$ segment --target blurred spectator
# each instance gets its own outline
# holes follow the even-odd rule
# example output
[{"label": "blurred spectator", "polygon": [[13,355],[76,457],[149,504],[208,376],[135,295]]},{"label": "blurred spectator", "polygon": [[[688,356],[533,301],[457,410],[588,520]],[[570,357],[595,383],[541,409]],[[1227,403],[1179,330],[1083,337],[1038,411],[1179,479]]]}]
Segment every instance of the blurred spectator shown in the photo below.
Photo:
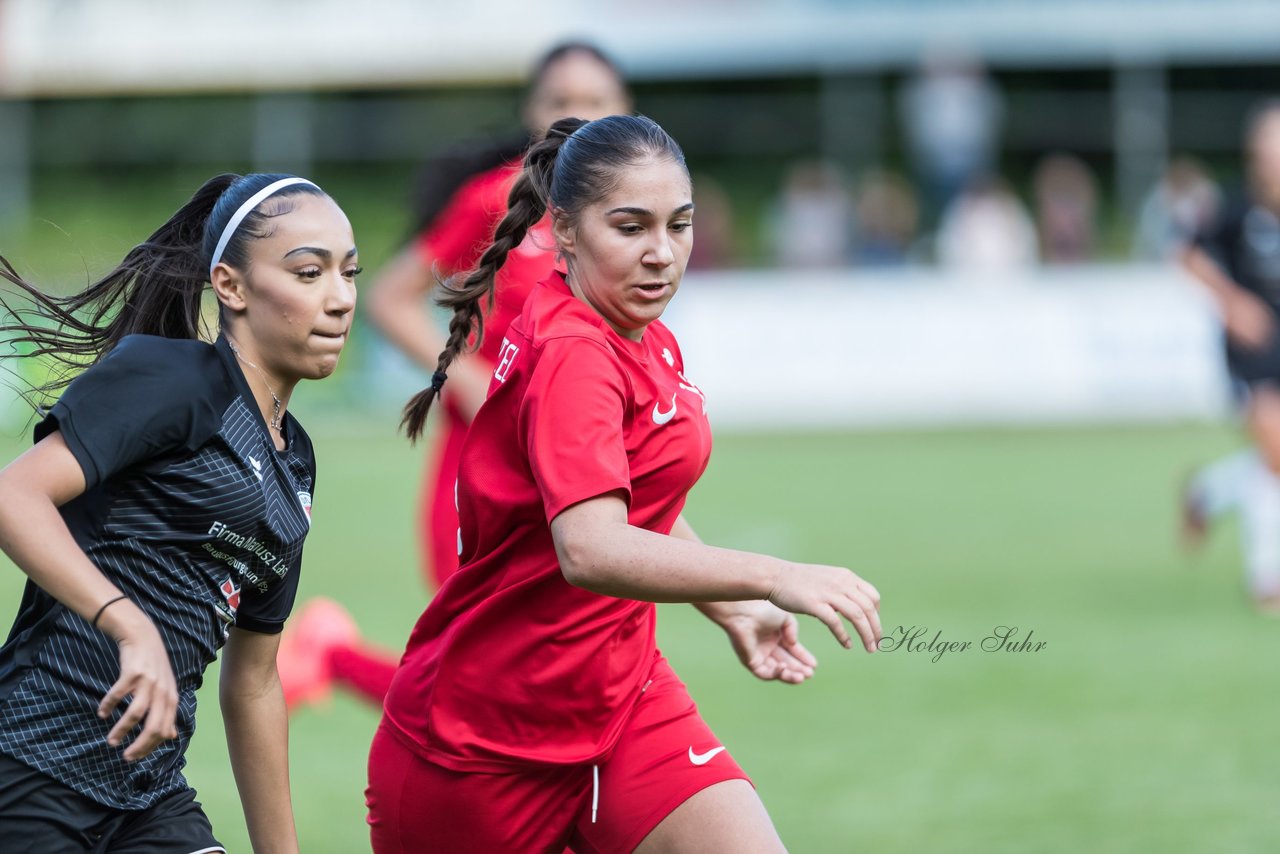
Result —
[{"label": "blurred spectator", "polygon": [[1215,218],[1222,202],[1222,192],[1199,161],[1186,156],[1173,159],[1160,180],[1147,195],[1141,207],[1135,230],[1132,254],[1135,260],[1152,261],[1174,261],[1195,235],[1205,230]]},{"label": "blurred spectator", "polygon": [[916,236],[919,223],[919,209],[912,186],[901,176],[892,172],[874,171],[863,178],[856,195],[855,218],[854,261],[860,265],[871,266],[895,265],[905,263]]},{"label": "blurred spectator", "polygon": [[1052,154],[1043,158],[1036,167],[1033,179],[1034,211],[1039,236],[1041,260],[1046,263],[1075,263],[1092,260],[1096,250],[1097,187],[1092,171],[1081,159],[1069,154]]},{"label": "blurred spectator", "polygon": [[976,182],[955,199],[944,214],[937,235],[937,260],[942,267],[983,271],[998,271],[1024,268],[1034,265],[1037,257],[1037,241],[1034,223],[1017,197],[1002,180],[993,178]]},{"label": "blurred spectator", "polygon": [[733,243],[732,204],[722,184],[707,174],[693,175],[693,200],[695,204],[694,225],[695,237],[687,269],[717,269],[735,266],[737,258]]},{"label": "blurred spectator", "polygon": [[845,174],[838,166],[827,162],[803,161],[793,165],[787,172],[781,194],[771,218],[771,237],[776,263],[784,267],[823,268],[844,266],[851,255],[853,223],[853,202]]},{"label": "blurred spectator", "polygon": [[960,49],[950,47],[927,52],[917,75],[907,83],[901,98],[900,109],[907,142],[925,197],[928,222],[935,222],[956,196],[979,177],[996,172],[998,147],[1003,121],[1003,97],[978,58]]}]

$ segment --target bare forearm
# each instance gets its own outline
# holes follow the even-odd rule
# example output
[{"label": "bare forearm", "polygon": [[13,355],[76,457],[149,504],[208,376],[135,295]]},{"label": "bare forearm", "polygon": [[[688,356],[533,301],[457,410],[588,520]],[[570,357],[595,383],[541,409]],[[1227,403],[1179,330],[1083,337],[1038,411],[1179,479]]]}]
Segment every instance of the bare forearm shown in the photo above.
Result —
[{"label": "bare forearm", "polygon": [[[390,310],[379,321],[379,326],[390,341],[426,370],[434,371],[447,341],[421,307],[404,306]],[[487,395],[491,369],[485,361],[473,354],[456,360],[449,370],[449,378],[443,394],[454,400],[469,422]]]},{"label": "bare forearm", "polygon": [[0,547],[40,587],[117,642],[120,659],[118,677],[99,703],[98,714],[106,720],[128,698],[127,705],[107,734],[107,743],[114,746],[128,743],[122,754],[126,761],[142,760],[164,741],[178,737],[175,721],[178,698],[176,681],[164,641],[151,619],[91,562],[74,539],[58,509],[85,491],[86,481],[81,467],[59,432],[53,432],[0,472]]},{"label": "bare forearm", "polygon": [[1244,292],[1242,288],[1234,282],[1204,250],[1194,247],[1189,247],[1181,255],[1183,267],[1221,303],[1225,303]]},{"label": "bare forearm", "polygon": [[[92,620],[103,604],[121,595],[121,591],[89,560],[72,536],[56,506],[49,498],[35,493],[9,489],[0,492],[0,547],[20,569],[47,593],[87,620]],[[114,605],[103,612],[102,621],[106,620]]]},{"label": "bare forearm", "polygon": [[427,370],[434,370],[446,342],[443,332],[436,325],[428,313],[425,295],[390,291],[375,291],[369,299],[368,316],[388,340],[418,364]]},{"label": "bare forearm", "polygon": [[469,424],[487,397],[493,367],[477,354],[472,353],[456,361],[449,371],[449,378],[443,393],[460,411]]},{"label": "bare forearm", "polygon": [[584,500],[560,512],[551,522],[551,531],[562,573],[570,583],[591,591],[615,597],[660,602],[723,603],[765,599],[782,610],[812,615],[826,624],[842,645],[849,647],[853,642],[841,618],[850,620],[868,651],[873,651],[881,633],[878,617],[879,592],[844,567],[793,563],[766,556],[707,546],[688,538],[693,530],[685,523],[679,525],[679,536],[664,536],[629,525],[626,504],[622,492],[612,492]]},{"label": "bare forearm", "polygon": [[[714,601],[710,602],[695,602],[693,606],[711,620],[718,623],[737,613],[741,606],[736,602]],[[677,519],[669,535],[675,538],[699,544],[703,542],[682,513]]]},{"label": "bare forearm", "polygon": [[[388,340],[427,371],[435,371],[448,337],[429,314],[427,299],[435,285],[435,275],[423,260],[411,248],[397,256],[375,282],[367,299],[367,314]],[[483,402],[489,385],[490,366],[473,356],[456,361],[451,370],[445,393],[451,397],[468,421]]]},{"label": "bare forearm", "polygon": [[298,845],[290,794],[288,758],[287,713],[278,677],[273,676],[250,686],[230,684],[241,680],[224,676],[220,697],[230,758],[254,854],[298,851]]},{"label": "bare forearm", "polygon": [[[707,617],[717,624],[722,624],[727,620],[744,612],[744,607],[742,601],[714,601],[710,602],[694,602],[694,607]],[[675,538],[696,543],[703,543],[683,514],[680,514],[669,535]]]},{"label": "bare forearm", "polygon": [[777,576],[785,569],[785,562],[766,556],[704,545],[695,539],[662,535],[627,525],[614,528],[609,537],[567,548],[560,554],[562,567],[569,582],[594,592],[617,597],[657,602],[713,603],[767,598],[775,587]]}]

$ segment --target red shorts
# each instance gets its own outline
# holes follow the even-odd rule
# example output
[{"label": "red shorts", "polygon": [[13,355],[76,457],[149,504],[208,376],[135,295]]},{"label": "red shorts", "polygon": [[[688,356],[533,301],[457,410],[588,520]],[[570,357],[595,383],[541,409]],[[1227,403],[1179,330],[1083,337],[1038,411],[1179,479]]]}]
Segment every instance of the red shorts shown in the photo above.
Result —
[{"label": "red shorts", "polygon": [[692,795],[716,783],[734,779],[750,780],[702,720],[685,687],[663,657],[656,660],[650,682],[610,758],[594,767],[590,765],[530,767],[528,771],[503,774],[455,772],[424,759],[384,722],[375,736],[369,762],[368,815],[374,854],[410,852],[561,852],[570,847],[577,854],[632,851],[662,820]]}]

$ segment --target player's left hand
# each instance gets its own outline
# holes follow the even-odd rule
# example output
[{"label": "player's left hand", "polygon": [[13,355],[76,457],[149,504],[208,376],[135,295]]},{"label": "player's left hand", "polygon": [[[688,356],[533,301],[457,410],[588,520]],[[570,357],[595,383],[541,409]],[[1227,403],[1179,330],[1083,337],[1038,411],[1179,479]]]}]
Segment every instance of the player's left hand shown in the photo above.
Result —
[{"label": "player's left hand", "polygon": [[747,669],[762,680],[776,680],[791,684],[800,684],[813,676],[818,660],[798,641],[798,621],[795,616],[766,601],[744,601],[732,603],[731,611],[718,616],[716,620],[726,632],[737,655]]}]

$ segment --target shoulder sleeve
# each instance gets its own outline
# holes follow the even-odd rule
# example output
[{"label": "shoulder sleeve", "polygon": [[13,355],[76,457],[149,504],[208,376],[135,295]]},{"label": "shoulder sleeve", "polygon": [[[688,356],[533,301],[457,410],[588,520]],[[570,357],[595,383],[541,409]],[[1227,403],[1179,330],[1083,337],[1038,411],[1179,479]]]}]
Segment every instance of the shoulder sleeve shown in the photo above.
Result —
[{"label": "shoulder sleeve", "polygon": [[292,562],[283,578],[264,592],[247,583],[241,591],[242,600],[236,614],[235,624],[238,628],[264,634],[276,634],[281,632],[294,606],[299,584],[303,551],[299,549],[298,557]]},{"label": "shoulder sleeve", "polygon": [[506,210],[506,198],[510,183],[506,178],[507,169],[501,172],[491,170],[473,178],[461,186],[433,222],[432,226],[421,234],[414,245],[424,262],[439,264],[447,274],[468,269],[474,265]]},{"label": "shoulder sleeve", "polygon": [[194,451],[220,429],[222,411],[234,392],[212,347],[201,342],[129,335],[102,360],[76,377],[35,430],[35,441],[59,430],[83,471],[88,489],[142,460],[177,451]]},{"label": "shoulder sleeve", "polygon": [[535,481],[542,497],[546,519],[550,521],[572,504],[616,490],[624,490],[630,503],[630,473],[623,432],[629,392],[627,378],[615,355],[603,344],[587,338],[572,337],[547,341],[534,367],[520,409],[519,431]]}]

